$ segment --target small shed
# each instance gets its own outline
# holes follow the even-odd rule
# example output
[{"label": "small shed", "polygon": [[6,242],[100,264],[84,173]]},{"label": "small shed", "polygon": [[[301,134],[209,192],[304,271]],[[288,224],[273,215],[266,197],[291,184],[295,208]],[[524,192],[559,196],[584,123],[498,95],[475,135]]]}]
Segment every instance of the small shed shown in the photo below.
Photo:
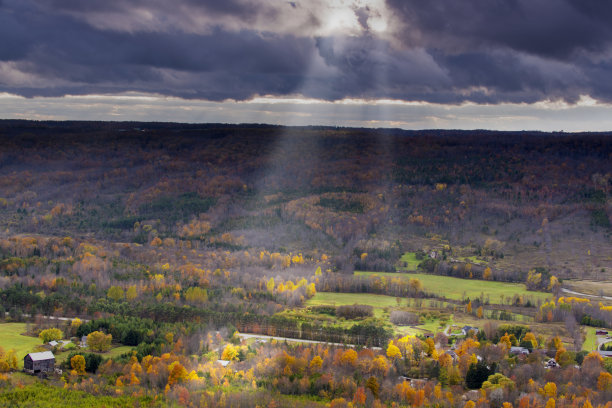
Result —
[{"label": "small shed", "polygon": [[55,368],[55,357],[51,351],[44,351],[46,352],[31,353],[27,354],[24,358],[24,371],[33,374],[43,372],[53,372]]},{"label": "small shed", "polygon": [[222,360],[220,359],[215,362],[219,363],[221,366],[226,367],[232,362],[229,360]]}]

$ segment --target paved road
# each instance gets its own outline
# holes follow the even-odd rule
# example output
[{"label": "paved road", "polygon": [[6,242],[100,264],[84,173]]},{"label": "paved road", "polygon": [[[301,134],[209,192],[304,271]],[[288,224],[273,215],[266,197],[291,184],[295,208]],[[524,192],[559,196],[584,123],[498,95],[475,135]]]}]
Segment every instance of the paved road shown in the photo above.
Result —
[{"label": "paved road", "polygon": [[[251,339],[272,340],[292,342],[298,343],[317,344],[324,344],[345,347],[357,347],[354,345],[350,344],[336,343],[320,341],[291,338],[271,336],[264,335],[243,333],[239,333],[239,337],[242,339]],[[381,350],[381,347],[369,347],[370,349],[377,350]]]},{"label": "paved road", "polygon": [[565,293],[582,297],[599,298],[601,298],[607,300],[612,300],[612,297],[608,296],[600,296],[592,295],[574,291],[565,288],[561,288],[561,292]]},{"label": "paved road", "polygon": [[608,339],[604,336],[597,336],[597,350],[600,350],[601,346],[608,343],[612,342],[612,339]]},{"label": "paved road", "polygon": [[[45,319],[54,320],[67,321],[71,321],[75,319],[77,317],[65,317],[45,316],[41,316]],[[22,314],[22,317],[31,318],[31,314]],[[87,322],[90,320],[82,318],[81,318],[79,319],[83,322]],[[9,312],[5,312],[5,315],[8,316],[11,314]]]}]

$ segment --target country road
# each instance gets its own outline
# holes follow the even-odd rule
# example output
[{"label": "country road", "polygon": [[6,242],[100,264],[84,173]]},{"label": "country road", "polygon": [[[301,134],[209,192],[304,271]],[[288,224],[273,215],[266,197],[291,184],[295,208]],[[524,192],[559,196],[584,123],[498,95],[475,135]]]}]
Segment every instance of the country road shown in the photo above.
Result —
[{"label": "country road", "polygon": [[612,297],[608,296],[599,296],[587,294],[570,290],[565,288],[561,288],[561,292],[577,296],[593,298],[598,298],[608,300],[612,300]]},{"label": "country road", "polygon": [[[300,339],[292,338],[280,337],[264,335],[243,333],[239,333],[239,337],[244,340],[249,339],[254,339],[283,341],[299,343],[316,344],[322,344],[339,346],[344,347],[356,347],[355,345],[351,344],[336,343],[321,341]],[[363,347],[375,350],[381,350],[381,347]]]},{"label": "country road", "polygon": [[[65,317],[45,316],[41,316],[45,319],[52,320],[67,321],[71,321],[75,319],[77,317]],[[30,318],[32,317],[31,314],[22,314],[21,316],[23,317]],[[87,322],[90,320],[82,318],[78,318],[83,322]],[[5,312],[6,317],[7,316],[11,315],[10,314],[9,312]]]}]

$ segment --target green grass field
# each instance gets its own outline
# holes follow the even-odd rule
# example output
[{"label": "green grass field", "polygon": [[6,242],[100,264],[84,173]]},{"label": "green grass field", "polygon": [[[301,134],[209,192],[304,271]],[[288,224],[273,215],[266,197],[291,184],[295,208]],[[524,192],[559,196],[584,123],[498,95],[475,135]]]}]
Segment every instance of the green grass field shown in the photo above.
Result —
[{"label": "green grass field", "polygon": [[101,353],[99,354],[103,356],[103,358],[114,358],[119,356],[127,352],[131,351],[134,347],[130,346],[120,346],[112,349],[105,353]]},{"label": "green grass field", "polygon": [[332,305],[336,306],[357,304],[374,306],[374,308],[395,307],[398,305],[395,297],[390,296],[364,293],[346,293],[324,292],[317,292],[315,296],[306,302],[306,306],[325,305]]},{"label": "green grass field", "polygon": [[22,335],[26,330],[26,323],[4,323],[0,325],[0,346],[6,351],[15,348],[20,369],[23,365],[23,359],[28,353],[32,352],[35,347],[42,345],[41,339]]},{"label": "green grass field", "polygon": [[[129,346],[120,346],[113,348],[107,352],[102,353],[94,352],[100,355],[104,359],[112,359],[132,350],[133,347]],[[74,351],[80,351],[77,349],[71,350],[60,353],[56,355],[56,364],[60,364],[64,362],[70,354]],[[85,349],[81,349],[82,353],[93,353],[89,350]]]},{"label": "green grass field", "polygon": [[[398,305],[395,297],[382,295],[358,293],[360,294],[348,293],[317,292],[315,296],[306,302],[306,306],[329,305],[337,306],[357,304],[364,305],[369,305],[373,307],[375,317],[382,318],[388,318],[388,314],[384,312],[384,308],[396,308]],[[440,331],[440,319],[431,319],[418,326],[394,326],[396,334],[422,334],[428,332],[436,332]],[[348,327],[355,323],[351,321],[343,322]],[[402,298],[401,307],[405,307],[405,300]],[[417,309],[412,311],[418,313]],[[450,322],[453,321],[451,316]]]},{"label": "green grass field", "polygon": [[443,276],[418,273],[396,273],[364,272],[356,271],[354,275],[361,276],[370,276],[375,274],[389,278],[399,278],[404,279],[417,278],[421,281],[424,291],[432,293],[442,295],[449,299],[460,300],[465,296],[473,299],[479,297],[483,294],[485,298],[485,301],[488,296],[490,304],[500,304],[502,294],[505,299],[511,298],[516,294],[525,298],[523,299],[541,300],[543,301],[552,297],[550,293],[527,291],[525,284],[487,281],[472,279],[465,279]]},{"label": "green grass field", "polygon": [[597,329],[593,327],[585,327],[586,331],[586,337],[584,342],[582,346],[582,350],[587,351],[591,351],[596,350],[597,344],[597,337],[595,334]]},{"label": "green grass field", "polygon": [[423,260],[417,260],[416,257],[416,253],[414,252],[406,252],[408,253],[404,253],[400,259],[401,264],[402,263],[404,262],[408,265],[400,267],[401,270],[410,271],[416,271],[418,264]]}]

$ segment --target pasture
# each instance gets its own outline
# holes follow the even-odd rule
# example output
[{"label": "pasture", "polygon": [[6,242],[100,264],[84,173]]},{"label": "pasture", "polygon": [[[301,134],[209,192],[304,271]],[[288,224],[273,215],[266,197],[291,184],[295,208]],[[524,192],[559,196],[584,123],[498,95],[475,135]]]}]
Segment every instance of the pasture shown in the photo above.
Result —
[{"label": "pasture", "polygon": [[597,337],[595,333],[596,333],[597,328],[593,327],[584,327],[584,328],[586,332],[586,337],[584,342],[582,346],[582,350],[587,351],[592,351],[597,349]]},{"label": "pasture", "polygon": [[551,293],[528,291],[524,284],[478,280],[474,279],[464,279],[445,276],[417,273],[398,273],[366,272],[356,271],[354,275],[368,277],[374,275],[383,276],[388,279],[395,278],[406,280],[413,278],[419,279],[425,292],[445,297],[449,299],[460,300],[467,298],[473,299],[483,296],[485,301],[488,299],[490,304],[507,304],[515,295],[522,296],[524,301],[531,300],[533,304],[536,300],[544,301],[553,297]]},{"label": "pasture", "polygon": [[23,367],[23,358],[29,353],[33,351],[36,346],[43,345],[40,339],[36,337],[25,336],[21,334],[26,332],[26,323],[2,323],[0,326],[0,346],[6,351],[11,349],[15,349],[18,360],[19,368]]},{"label": "pasture", "polygon": [[391,296],[363,293],[346,293],[324,292],[317,292],[314,297],[308,300],[305,305],[307,306],[328,305],[337,306],[358,304],[363,305],[368,305],[374,307],[374,315],[377,317],[383,317],[383,309],[387,307],[398,307],[397,299]]},{"label": "pasture", "polygon": [[406,252],[401,256],[400,260],[400,264],[403,265],[398,269],[406,271],[416,271],[419,263],[423,261],[421,260],[416,259],[416,253],[414,252]]},{"label": "pasture", "polygon": [[[328,305],[337,306],[358,304],[363,305],[368,305],[374,307],[374,317],[389,319],[389,312],[384,310],[400,307],[405,310],[405,299],[401,300],[400,305],[398,305],[397,298],[390,296],[362,293],[345,293],[323,292],[317,292],[315,296],[306,302],[306,306],[311,306]],[[442,330],[444,324],[448,324],[448,322],[441,322],[440,318],[432,317],[426,320],[421,324],[413,326],[393,326],[397,334],[422,334],[426,332],[436,332]],[[414,313],[418,313],[429,309],[425,306],[420,308],[409,307],[408,309]],[[354,323],[345,321],[344,326],[349,327]],[[449,320],[452,322],[452,315]],[[422,302],[426,305],[428,302]]]},{"label": "pasture", "polygon": [[[95,352],[87,349],[83,349],[79,350],[84,354],[91,353],[100,355],[103,359],[112,359],[132,350],[134,348],[130,346],[117,346],[106,352]],[[56,364],[60,364],[64,362],[73,350],[69,350],[56,355]]]}]

